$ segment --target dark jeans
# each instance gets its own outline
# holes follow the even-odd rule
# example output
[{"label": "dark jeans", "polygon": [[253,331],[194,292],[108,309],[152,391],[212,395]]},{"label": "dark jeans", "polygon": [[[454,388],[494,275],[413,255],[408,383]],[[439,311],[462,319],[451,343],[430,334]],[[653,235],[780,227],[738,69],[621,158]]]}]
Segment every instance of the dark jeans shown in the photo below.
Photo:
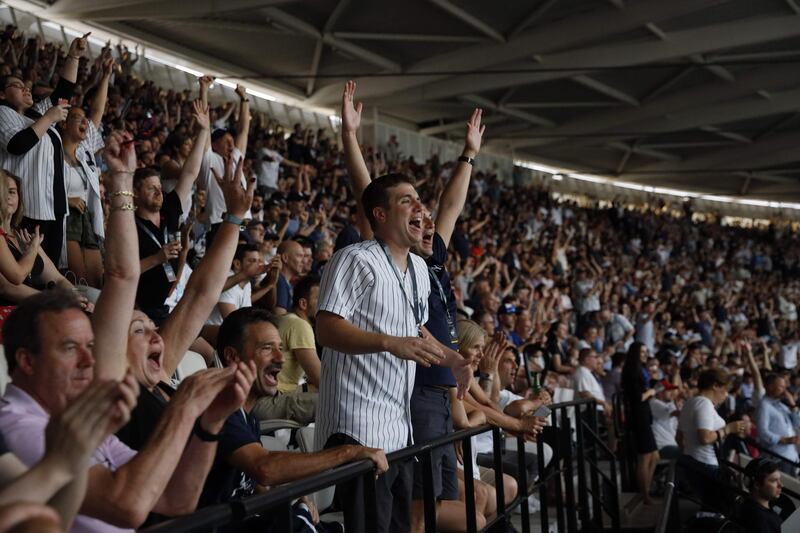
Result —
[{"label": "dark jeans", "polygon": [[[448,390],[444,388],[415,385],[410,404],[412,425],[415,444],[423,443],[453,432],[453,428]],[[453,444],[448,444],[431,450],[434,496],[439,500],[458,500],[457,461]],[[421,460],[413,463],[414,475],[413,498],[418,501],[424,498],[424,480],[422,464]]]},{"label": "dark jeans", "polygon": [[696,493],[703,504],[714,509],[720,510],[724,508],[723,505],[724,499],[721,498],[719,485],[721,483],[719,466],[709,464],[700,462],[688,455],[682,454],[678,457],[677,464],[683,471],[683,477],[688,483],[692,490]]},{"label": "dark jeans", "polygon": [[[391,464],[389,470],[375,481],[376,505],[375,513],[377,522],[374,533],[405,533],[411,530],[410,518],[413,477],[412,460]],[[344,515],[345,529],[348,533],[373,533],[366,530],[365,517],[365,488],[361,477],[339,484],[336,488],[336,498]],[[356,440],[344,434],[338,433],[330,436],[325,445],[326,449],[342,445],[361,445]]]},{"label": "dark jeans", "polygon": [[41,247],[44,252],[58,269],[64,238],[64,215],[58,215],[56,220],[37,220],[24,217],[21,223],[21,227],[28,230],[32,235],[38,225],[40,234],[44,236]]}]

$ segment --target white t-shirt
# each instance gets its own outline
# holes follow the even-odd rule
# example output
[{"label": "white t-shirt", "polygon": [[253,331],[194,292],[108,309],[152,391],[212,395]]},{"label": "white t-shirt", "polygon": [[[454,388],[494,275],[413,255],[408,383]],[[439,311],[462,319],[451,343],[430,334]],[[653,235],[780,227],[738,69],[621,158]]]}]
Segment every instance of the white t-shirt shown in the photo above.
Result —
[{"label": "white t-shirt", "polygon": [[783,345],[781,349],[780,359],[780,363],[783,368],[791,370],[795,368],[797,365],[798,348],[800,348],[800,342],[792,342]]},{"label": "white t-shirt", "polygon": [[[219,303],[233,304],[237,310],[242,308],[251,306],[251,285],[249,281],[243,287],[238,283],[229,289],[220,294]],[[215,306],[206,323],[209,325],[222,325],[223,319],[217,305]]]},{"label": "white t-shirt", "polygon": [[665,402],[655,398],[650,398],[650,406],[653,417],[652,430],[658,449],[664,448],[666,446],[677,446],[676,435],[678,428],[678,417],[672,415],[677,409],[675,402]]},{"label": "white t-shirt", "polygon": [[[277,184],[280,165],[284,158],[276,151],[266,148],[261,148],[259,155],[260,159],[258,166],[257,182],[259,186],[266,187],[273,189],[277,189]],[[272,159],[272,161],[264,160],[265,157]]]},{"label": "white t-shirt", "polygon": [[700,444],[698,437],[697,430],[702,429],[713,431],[721,430],[726,425],[724,419],[720,417],[710,400],[703,396],[697,396],[688,400],[684,405],[680,415],[678,427],[683,434],[683,452],[701,463],[718,466],[718,460],[714,451],[713,444]]},{"label": "white t-shirt", "polygon": [[634,328],[630,321],[623,315],[618,313],[614,313],[608,324],[607,328],[608,336],[613,343],[616,343],[623,339],[628,332],[634,330]]},{"label": "white t-shirt", "polygon": [[[198,180],[198,187],[207,191],[207,196],[206,209],[209,213],[209,219],[211,224],[217,224],[222,222],[222,216],[226,209],[224,195],[215,178],[212,169],[221,177],[225,174],[225,165],[222,156],[210,149],[204,155]],[[232,164],[236,165],[243,156],[237,148],[234,148],[232,154]],[[249,208],[243,219],[251,219],[251,214]],[[242,181],[242,186],[246,187],[246,182],[243,176]]]},{"label": "white t-shirt", "polygon": [[[602,386],[589,369],[581,365],[576,370],[573,376],[574,386],[576,393],[587,392],[591,394],[596,399],[605,401],[606,399]],[[600,411],[604,410],[603,406],[598,404],[596,409]]]}]

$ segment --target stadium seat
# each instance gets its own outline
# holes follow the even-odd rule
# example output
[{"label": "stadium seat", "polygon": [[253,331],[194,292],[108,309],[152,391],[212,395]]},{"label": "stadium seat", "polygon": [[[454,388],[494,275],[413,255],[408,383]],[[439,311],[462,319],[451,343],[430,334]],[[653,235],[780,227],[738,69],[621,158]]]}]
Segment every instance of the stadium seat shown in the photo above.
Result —
[{"label": "stadium seat", "polygon": [[207,365],[202,355],[196,352],[189,350],[185,354],[178,366],[176,370],[176,381],[178,383],[187,377],[199,371],[207,368]]}]

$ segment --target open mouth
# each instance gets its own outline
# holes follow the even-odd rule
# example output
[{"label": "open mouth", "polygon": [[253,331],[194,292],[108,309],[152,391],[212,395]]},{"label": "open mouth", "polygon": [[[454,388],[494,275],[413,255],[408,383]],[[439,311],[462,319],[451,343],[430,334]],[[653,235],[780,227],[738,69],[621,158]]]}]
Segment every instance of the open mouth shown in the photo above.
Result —
[{"label": "open mouth", "polygon": [[422,218],[420,217],[414,217],[409,221],[409,225],[415,233],[421,233],[422,231]]},{"label": "open mouth", "polygon": [[281,371],[282,365],[271,365],[265,369],[263,373],[264,377],[264,385],[272,387],[277,386],[278,382],[278,375]]},{"label": "open mouth", "polygon": [[154,351],[148,354],[147,361],[148,366],[157,371],[161,369],[161,355],[162,355],[160,350]]},{"label": "open mouth", "polygon": [[423,234],[422,241],[423,245],[428,246],[432,246],[433,236],[434,232],[432,231],[427,231]]}]

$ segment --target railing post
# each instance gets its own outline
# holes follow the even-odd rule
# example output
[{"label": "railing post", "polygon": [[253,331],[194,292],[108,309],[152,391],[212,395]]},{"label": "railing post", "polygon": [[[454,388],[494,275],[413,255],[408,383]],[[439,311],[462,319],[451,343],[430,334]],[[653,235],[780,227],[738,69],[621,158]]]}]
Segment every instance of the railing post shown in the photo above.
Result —
[{"label": "railing post", "polygon": [[377,517],[376,479],[374,470],[373,469],[362,476],[364,503],[364,524],[366,531],[376,531],[378,522]]},{"label": "railing post", "polygon": [[610,474],[612,481],[612,485],[614,488],[611,499],[611,503],[613,512],[609,513],[611,517],[613,531],[620,532],[620,510],[618,489],[617,482],[617,472],[616,461],[613,455],[610,458]]},{"label": "railing post", "polygon": [[494,426],[492,429],[493,449],[495,476],[495,486],[497,510],[498,516],[502,516],[506,524],[507,523],[505,504],[503,470],[503,445],[500,427]]},{"label": "railing post", "polygon": [[[577,528],[573,474],[572,439],[571,422],[568,413],[568,408],[562,409],[562,425],[565,427],[567,436],[567,444],[564,449],[564,478],[566,497],[566,501],[567,529],[569,533],[576,533]],[[575,413],[576,423],[580,413],[580,404],[575,406]]]},{"label": "railing post", "polygon": [[[530,533],[530,520],[528,504],[528,498],[529,494],[528,489],[526,452],[525,451],[525,441],[523,435],[518,435],[517,440],[518,478],[519,486],[519,490],[523,497],[520,504],[521,516],[522,533]],[[540,477],[543,475],[540,470]]]},{"label": "railing post", "polygon": [[[540,504],[540,514],[541,532],[549,532],[549,525],[547,487],[547,481],[544,480],[545,467],[543,441],[540,439],[537,443],[537,457],[540,486],[539,494]],[[554,456],[551,460],[551,464],[553,464]],[[553,451],[555,455],[555,448]]]},{"label": "railing post", "polygon": [[[590,479],[591,483],[592,500],[593,520],[596,525],[599,529],[603,529],[603,519],[600,498],[599,467],[598,454],[598,446],[593,437],[592,440],[591,450],[589,454],[592,466]],[[589,411],[588,414],[589,421],[588,425],[590,430],[596,435],[596,413]]]},{"label": "railing post", "polygon": [[[557,527],[558,533],[563,533],[565,529],[564,518],[562,475],[561,455],[560,450],[562,444],[564,427],[559,427],[558,420],[558,410],[565,410],[564,406],[559,408],[551,413],[551,422],[554,428],[556,428],[557,440],[558,445],[553,450],[553,460],[555,467],[558,471],[555,477],[555,498]],[[566,442],[569,443],[569,435]]]},{"label": "railing post", "polygon": [[471,437],[465,437],[462,442],[462,446],[464,461],[465,504],[466,510],[467,533],[477,533],[474,485],[472,457]]},{"label": "railing post", "polygon": [[275,512],[277,516],[276,523],[277,530],[282,532],[293,533],[293,514],[291,502],[287,501],[275,507]]},{"label": "railing post", "polygon": [[581,525],[581,529],[585,528],[589,523],[589,506],[584,456],[585,453],[584,436],[585,415],[579,411],[582,405],[578,405],[576,415],[576,437],[577,449],[578,493],[578,509]]},{"label": "railing post", "polygon": [[431,458],[432,450],[429,449],[424,452],[422,458],[423,486],[423,499],[424,511],[425,529],[426,533],[436,533],[436,505],[433,487],[433,481],[432,460]]}]

